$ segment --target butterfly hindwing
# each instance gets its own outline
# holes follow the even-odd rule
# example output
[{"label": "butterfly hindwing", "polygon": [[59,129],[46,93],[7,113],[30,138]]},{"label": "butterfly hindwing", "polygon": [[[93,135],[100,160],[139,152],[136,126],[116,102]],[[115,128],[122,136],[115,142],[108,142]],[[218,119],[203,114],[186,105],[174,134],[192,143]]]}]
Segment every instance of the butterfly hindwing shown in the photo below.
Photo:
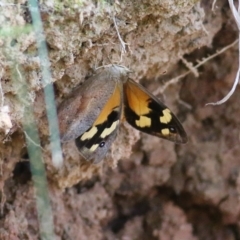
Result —
[{"label": "butterfly hindwing", "polygon": [[90,160],[94,159],[94,163],[99,162],[106,154],[116,136],[117,131],[119,124],[120,117],[122,105],[121,103],[122,101],[121,86],[117,83],[114,91],[97,118],[91,127],[77,138],[75,140],[76,145],[78,149],[83,156],[86,160]]},{"label": "butterfly hindwing", "polygon": [[65,101],[64,101],[59,105],[58,110],[59,127],[61,139],[62,142],[66,142],[77,138],[93,125],[94,121],[97,119],[105,105],[114,91],[116,86],[116,82],[108,78],[112,78],[114,77],[105,71],[100,71],[95,75],[94,75],[88,79],[82,84],[75,88]]},{"label": "butterfly hindwing", "polygon": [[125,82],[123,87],[124,91],[124,116],[130,125],[139,130],[146,133],[178,143],[187,143],[187,136],[181,124],[173,113],[162,103],[158,99],[139,84],[130,79],[126,82]]}]

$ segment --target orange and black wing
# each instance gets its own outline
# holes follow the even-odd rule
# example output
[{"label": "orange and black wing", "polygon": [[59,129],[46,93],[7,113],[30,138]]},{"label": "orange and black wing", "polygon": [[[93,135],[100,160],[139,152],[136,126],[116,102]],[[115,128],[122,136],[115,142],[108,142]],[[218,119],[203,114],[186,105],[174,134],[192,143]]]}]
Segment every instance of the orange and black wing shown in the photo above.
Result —
[{"label": "orange and black wing", "polygon": [[140,131],[162,138],[172,141],[176,143],[185,143],[188,141],[186,132],[181,124],[175,115],[161,102],[153,95],[144,88],[144,87],[130,79],[124,83],[124,116],[128,123]]},{"label": "orange and black wing", "polygon": [[100,162],[106,154],[116,136],[117,130],[118,129],[121,112],[122,104],[121,105],[122,100],[122,96],[120,86],[117,82],[113,93],[107,102],[97,118],[91,127],[78,137],[74,140],[78,149],[83,156],[86,160],[90,160],[94,159],[94,163]]}]

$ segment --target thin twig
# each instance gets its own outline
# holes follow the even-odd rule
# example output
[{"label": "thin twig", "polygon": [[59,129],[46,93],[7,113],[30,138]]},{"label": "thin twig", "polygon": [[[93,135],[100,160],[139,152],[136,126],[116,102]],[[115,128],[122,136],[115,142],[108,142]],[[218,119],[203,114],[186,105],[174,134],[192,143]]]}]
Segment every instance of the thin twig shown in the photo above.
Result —
[{"label": "thin twig", "polygon": [[180,58],[185,65],[193,74],[196,78],[199,77],[199,73],[197,69],[197,68],[194,67],[192,63],[187,61],[186,59],[181,56]]},{"label": "thin twig", "polygon": [[0,82],[0,88],[1,102],[1,110],[3,108],[4,104],[4,96],[2,88],[2,84],[1,84],[3,73],[3,67],[1,71]]},{"label": "thin twig", "polygon": [[[196,69],[203,65],[207,62],[231,48],[237,44],[239,40],[237,38],[237,40],[218,51],[214,54],[206,58],[205,58],[196,65],[193,67],[196,68]],[[173,78],[167,82],[164,86],[155,90],[154,95],[156,95],[160,93],[163,93],[170,85],[175,84],[182,78],[193,72],[190,70],[180,75],[175,78]]]},{"label": "thin twig", "polygon": [[44,152],[45,151],[41,146],[41,145],[36,143],[35,141],[31,139],[29,135],[28,135],[26,131],[23,131],[25,135],[25,136],[31,143],[37,147],[41,148]]},{"label": "thin twig", "polygon": [[[239,64],[237,73],[235,78],[234,83],[231,89],[227,95],[222,99],[221,100],[214,103],[208,103],[205,105],[219,105],[225,102],[232,96],[236,89],[238,82],[239,84],[240,67],[240,41],[238,46],[239,52]],[[236,8],[233,2],[233,0],[229,0],[229,2],[230,8],[234,17],[236,23],[238,27],[239,33],[239,40],[240,38],[240,14],[239,16],[240,8],[240,1],[238,1],[238,11]]]},{"label": "thin twig", "polygon": [[119,32],[118,27],[116,23],[115,15],[114,17],[113,15],[113,20],[116,31],[121,45],[122,46],[121,51],[121,60],[119,61],[122,61],[122,57],[125,52],[126,54],[126,45],[127,45],[123,40]]},{"label": "thin twig", "polygon": [[214,10],[217,0],[214,0],[212,4],[212,9],[211,9],[214,13]]}]

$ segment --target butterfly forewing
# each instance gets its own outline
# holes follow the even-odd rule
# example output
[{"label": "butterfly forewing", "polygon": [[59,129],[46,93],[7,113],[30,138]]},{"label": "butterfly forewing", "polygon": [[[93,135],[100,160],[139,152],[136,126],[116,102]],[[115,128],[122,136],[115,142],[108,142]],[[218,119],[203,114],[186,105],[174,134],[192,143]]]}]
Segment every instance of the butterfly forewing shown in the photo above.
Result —
[{"label": "butterfly forewing", "polygon": [[187,143],[187,136],[181,124],[173,113],[162,103],[158,99],[139,84],[130,79],[124,83],[124,116],[130,125],[143,132],[162,138],[172,141],[176,143]]},{"label": "butterfly forewing", "polygon": [[117,82],[115,89],[113,93],[110,97],[103,109],[102,109],[100,114],[90,128],[77,138],[75,140],[76,145],[81,153],[85,159],[89,160],[94,159],[95,163],[99,162],[106,154],[108,150],[116,136],[116,133],[118,128],[122,105],[121,102],[122,97],[121,92],[121,87]]}]

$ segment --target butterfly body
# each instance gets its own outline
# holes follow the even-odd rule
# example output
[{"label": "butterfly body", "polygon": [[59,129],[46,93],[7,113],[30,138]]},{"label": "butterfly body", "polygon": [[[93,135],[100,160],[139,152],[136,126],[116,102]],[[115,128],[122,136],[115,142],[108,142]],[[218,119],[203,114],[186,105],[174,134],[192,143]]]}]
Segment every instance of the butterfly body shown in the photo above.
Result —
[{"label": "butterfly body", "polygon": [[116,65],[111,66],[99,69],[96,74],[74,90],[67,100],[60,105],[58,111],[59,125],[62,142],[68,141],[74,139],[77,147],[79,151],[86,160],[92,160],[95,164],[103,159],[115,138],[120,123],[122,112],[125,119],[135,128],[143,132],[178,143],[183,143],[187,142],[187,136],[181,124],[166,106],[139,84],[128,78],[129,69]]}]

